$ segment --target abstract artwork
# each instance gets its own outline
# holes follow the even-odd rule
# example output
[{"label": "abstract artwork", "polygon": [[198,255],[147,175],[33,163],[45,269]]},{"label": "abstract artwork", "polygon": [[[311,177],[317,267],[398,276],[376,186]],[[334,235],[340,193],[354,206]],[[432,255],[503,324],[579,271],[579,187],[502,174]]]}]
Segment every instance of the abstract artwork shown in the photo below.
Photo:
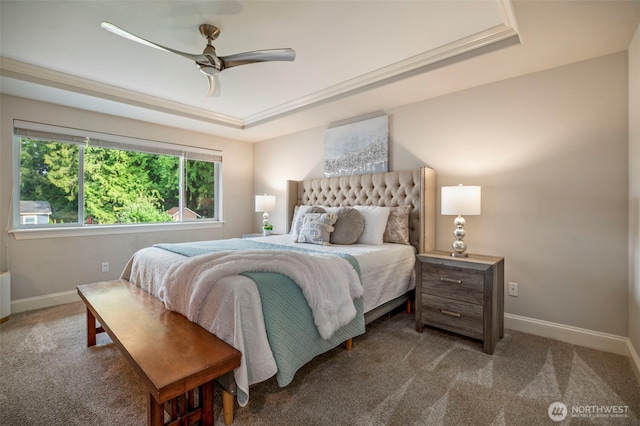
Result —
[{"label": "abstract artwork", "polygon": [[388,172],[388,116],[384,115],[354,123],[330,128],[325,131],[324,140],[324,173],[326,177],[383,172]]}]

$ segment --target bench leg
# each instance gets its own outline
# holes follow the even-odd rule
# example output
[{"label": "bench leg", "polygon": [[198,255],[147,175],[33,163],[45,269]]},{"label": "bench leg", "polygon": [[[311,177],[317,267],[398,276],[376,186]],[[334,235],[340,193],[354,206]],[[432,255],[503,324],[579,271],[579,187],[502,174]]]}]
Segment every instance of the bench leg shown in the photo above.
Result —
[{"label": "bench leg", "polygon": [[94,316],[91,312],[87,306],[86,311],[87,315],[87,347],[96,346],[96,320]]},{"label": "bench leg", "polygon": [[214,389],[213,381],[210,381],[202,385],[201,390],[200,400],[200,404],[202,412],[202,426],[214,426]]},{"label": "bench leg", "polygon": [[222,390],[223,415],[225,425],[232,425],[234,418],[234,396],[225,390],[223,388]]},{"label": "bench leg", "polygon": [[147,426],[160,426],[164,425],[164,405],[157,402],[150,392],[148,395],[147,408]]}]

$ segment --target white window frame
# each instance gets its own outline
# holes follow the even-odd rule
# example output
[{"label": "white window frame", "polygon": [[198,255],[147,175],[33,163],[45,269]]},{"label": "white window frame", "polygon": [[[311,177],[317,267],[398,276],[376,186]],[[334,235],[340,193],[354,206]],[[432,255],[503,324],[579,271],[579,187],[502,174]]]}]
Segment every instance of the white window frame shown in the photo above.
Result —
[{"label": "white window frame", "polygon": [[[152,232],[187,229],[219,228],[223,225],[222,206],[222,151],[164,142],[135,138],[20,120],[14,120],[13,184],[12,193],[13,212],[12,217],[12,227],[9,232],[14,234],[16,239],[26,239],[46,237],[62,237],[82,235],[94,235],[139,232]],[[183,187],[183,169],[185,160],[198,160],[214,162],[214,195],[214,218],[183,221],[182,215],[183,207],[183,197],[179,197],[180,221],[156,223],[116,224],[84,224],[84,205],[83,192],[80,191],[78,200],[79,208],[78,223],[68,224],[23,224],[20,215],[20,143],[23,136],[39,140],[78,144],[81,151],[88,137],[92,146],[116,149],[177,156],[180,160],[180,186]],[[81,186],[84,173],[83,156],[80,155],[78,178]]]}]

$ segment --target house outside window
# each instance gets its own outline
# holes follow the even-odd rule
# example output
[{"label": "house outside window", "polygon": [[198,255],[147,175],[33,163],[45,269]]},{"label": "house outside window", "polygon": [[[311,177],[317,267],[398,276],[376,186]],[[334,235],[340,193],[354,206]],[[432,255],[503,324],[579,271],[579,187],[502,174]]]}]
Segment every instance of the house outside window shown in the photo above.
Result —
[{"label": "house outside window", "polygon": [[[189,220],[198,219],[202,216],[187,207],[182,209],[182,220]],[[173,221],[180,221],[180,211],[179,207],[174,207],[167,211],[167,212],[171,217]]]},{"label": "house outside window", "polygon": [[20,202],[14,202],[14,228],[21,228],[67,226],[89,226],[123,224],[199,221],[219,221],[221,208],[220,191],[222,156],[219,151],[138,139],[30,122],[14,120],[14,197]]},{"label": "house outside window", "polygon": [[27,225],[48,224],[52,213],[50,204],[46,201],[20,201],[20,224]]}]

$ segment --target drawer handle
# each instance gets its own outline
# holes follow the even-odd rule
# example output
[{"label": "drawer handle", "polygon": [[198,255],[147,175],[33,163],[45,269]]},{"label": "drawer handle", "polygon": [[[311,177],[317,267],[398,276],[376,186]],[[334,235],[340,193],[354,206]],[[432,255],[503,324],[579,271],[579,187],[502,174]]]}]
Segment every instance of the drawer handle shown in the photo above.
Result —
[{"label": "drawer handle", "polygon": [[451,283],[462,284],[462,280],[459,280],[443,277],[441,275],[440,280],[440,281],[447,282]]},{"label": "drawer handle", "polygon": [[451,316],[460,318],[462,314],[454,312],[443,309],[440,309],[440,312],[443,314]]}]

